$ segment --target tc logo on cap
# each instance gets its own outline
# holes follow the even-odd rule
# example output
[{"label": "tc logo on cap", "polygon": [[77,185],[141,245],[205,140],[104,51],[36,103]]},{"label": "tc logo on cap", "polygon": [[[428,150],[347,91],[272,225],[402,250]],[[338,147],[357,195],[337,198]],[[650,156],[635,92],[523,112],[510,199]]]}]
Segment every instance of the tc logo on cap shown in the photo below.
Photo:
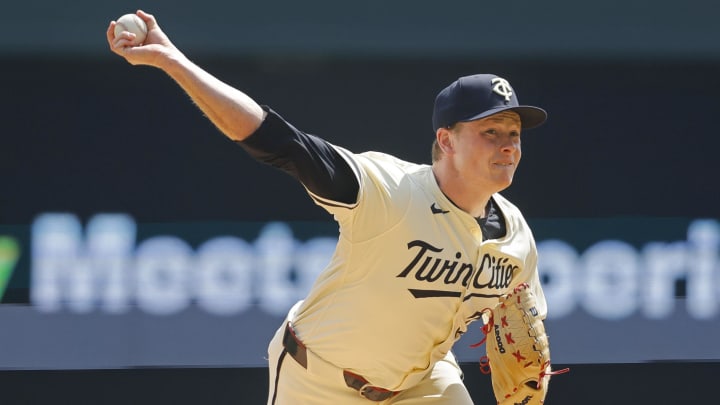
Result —
[{"label": "tc logo on cap", "polygon": [[509,102],[513,93],[512,88],[507,80],[500,78],[493,78],[491,82],[494,86],[492,90],[497,94],[504,97],[505,101]]}]

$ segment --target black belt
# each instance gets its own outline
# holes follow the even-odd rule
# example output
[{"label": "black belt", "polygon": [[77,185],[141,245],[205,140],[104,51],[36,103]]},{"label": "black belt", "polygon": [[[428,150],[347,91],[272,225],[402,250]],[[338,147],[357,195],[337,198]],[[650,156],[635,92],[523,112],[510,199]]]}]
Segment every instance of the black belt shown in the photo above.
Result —
[{"label": "black belt", "polygon": [[[398,391],[392,391],[370,385],[368,381],[363,377],[348,371],[344,369],[343,374],[347,386],[358,391],[360,395],[369,400],[378,402],[383,401],[399,393]],[[307,349],[296,335],[289,321],[286,326],[283,338],[283,345],[288,354],[299,364],[307,370]]]}]

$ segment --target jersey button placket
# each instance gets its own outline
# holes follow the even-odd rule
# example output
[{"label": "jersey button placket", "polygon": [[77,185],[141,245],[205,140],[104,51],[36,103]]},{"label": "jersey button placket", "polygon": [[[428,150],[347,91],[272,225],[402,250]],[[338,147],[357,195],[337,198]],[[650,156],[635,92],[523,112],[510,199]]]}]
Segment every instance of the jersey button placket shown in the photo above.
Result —
[{"label": "jersey button placket", "polygon": [[474,225],[469,228],[471,234],[479,246],[479,244],[483,242],[482,241],[482,232],[478,224],[472,224]]}]

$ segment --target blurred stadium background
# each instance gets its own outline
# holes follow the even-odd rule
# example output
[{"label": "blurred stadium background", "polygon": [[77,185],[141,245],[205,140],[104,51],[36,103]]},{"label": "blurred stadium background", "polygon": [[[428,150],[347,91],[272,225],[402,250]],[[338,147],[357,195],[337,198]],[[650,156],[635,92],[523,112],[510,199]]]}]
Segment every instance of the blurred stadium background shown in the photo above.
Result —
[{"label": "blurred stadium background", "polygon": [[[0,140],[0,404],[257,404],[266,401],[265,347],[288,307],[302,296],[331,251],[337,230],[330,217],[318,209],[291,178],[256,163],[216,131],[169,78],[150,67],[131,67],[107,49],[104,33],[109,21],[140,7],[154,14],[175,44],[205,69],[275,109],[299,127],[355,151],[382,150],[412,161],[429,162],[434,94],[460,75],[491,71],[510,80],[523,103],[541,105],[551,114],[547,124],[524,135],[524,156],[514,185],[504,193],[522,209],[534,229],[540,250],[540,267],[551,311],[548,326],[555,364],[571,367],[572,373],[554,378],[548,401],[555,404],[648,404],[705,403],[711,399],[710,379],[720,371],[720,204],[717,117],[720,106],[720,30],[716,18],[720,5],[707,0],[574,2],[567,0],[494,4],[480,1],[300,2],[281,0],[247,4],[217,0],[127,2],[121,5],[79,0],[70,3],[38,1],[8,3],[0,17]],[[493,403],[489,377],[480,375],[474,362],[481,354],[467,347],[479,336],[477,330],[464,336],[456,349],[477,404]]]}]

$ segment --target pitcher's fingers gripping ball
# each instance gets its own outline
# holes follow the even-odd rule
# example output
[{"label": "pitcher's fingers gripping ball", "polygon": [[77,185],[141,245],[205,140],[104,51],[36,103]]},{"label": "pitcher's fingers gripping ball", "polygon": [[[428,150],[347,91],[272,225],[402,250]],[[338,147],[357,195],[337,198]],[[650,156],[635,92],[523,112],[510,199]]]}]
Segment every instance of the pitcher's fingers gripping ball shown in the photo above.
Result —
[{"label": "pitcher's fingers gripping ball", "polygon": [[499,404],[504,405],[521,404],[528,405],[543,404],[547,392],[550,375],[563,373],[570,370],[551,371],[549,345],[543,322],[536,308],[536,298],[527,284],[521,284],[510,293],[502,297],[496,307],[492,310],[484,330],[487,334],[486,352],[491,374],[494,393]]},{"label": "pitcher's fingers gripping ball", "polygon": [[114,29],[115,37],[119,37],[122,32],[129,32],[135,35],[135,37],[132,42],[132,45],[140,45],[145,41],[148,29],[146,24],[137,14],[126,14],[117,19]]}]

